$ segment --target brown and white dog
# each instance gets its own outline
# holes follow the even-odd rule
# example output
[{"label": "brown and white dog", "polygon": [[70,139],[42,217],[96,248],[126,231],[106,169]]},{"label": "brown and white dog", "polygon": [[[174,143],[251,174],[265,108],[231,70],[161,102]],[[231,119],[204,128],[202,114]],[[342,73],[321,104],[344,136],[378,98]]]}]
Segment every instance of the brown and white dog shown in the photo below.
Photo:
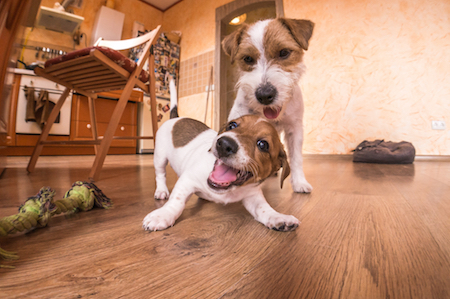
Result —
[{"label": "brown and white dog", "polygon": [[[164,206],[153,211],[146,216],[143,221],[143,228],[150,231],[163,230],[174,225],[175,221],[182,213],[189,198],[194,194],[204,199],[223,204],[241,201],[245,207],[255,219],[271,229],[282,231],[292,231],[298,226],[299,222],[295,217],[276,212],[267,202],[260,187],[262,182],[282,167],[281,186],[284,180],[289,174],[289,166],[283,146],[274,127],[264,119],[254,115],[248,115],[229,122],[217,133],[199,121],[187,118],[174,118],[167,121],[159,128],[156,137],[154,156],[154,163],[157,187],[155,193],[155,199],[168,199]],[[166,185],[166,167],[169,162],[179,178],[169,197],[169,191]]]},{"label": "brown and white dog", "polygon": [[280,133],[284,132],[291,169],[291,181],[294,192],[312,192],[312,187],[307,181],[304,175],[302,151],[303,139],[303,102],[302,95],[298,82],[304,70],[302,59],[304,51],[308,49],[309,41],[313,31],[314,24],[308,20],[302,20],[279,18],[277,19],[260,21],[250,25],[245,24],[222,41],[223,50],[231,57],[231,63],[236,62],[241,72],[237,85],[237,96],[228,118],[230,120],[246,114],[254,114],[264,117],[272,123]]}]

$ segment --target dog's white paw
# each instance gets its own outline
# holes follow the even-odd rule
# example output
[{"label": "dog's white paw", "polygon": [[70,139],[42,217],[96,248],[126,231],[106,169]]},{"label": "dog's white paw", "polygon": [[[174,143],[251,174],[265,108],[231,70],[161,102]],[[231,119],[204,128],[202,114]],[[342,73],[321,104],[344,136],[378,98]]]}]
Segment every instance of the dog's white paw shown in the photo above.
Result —
[{"label": "dog's white paw", "polygon": [[313,189],[313,187],[306,181],[307,180],[303,178],[298,180],[293,179],[291,180],[291,184],[294,192],[299,193],[311,193]]},{"label": "dog's white paw", "polygon": [[143,227],[145,230],[152,231],[156,231],[163,230],[171,226],[175,223],[176,218],[163,208],[161,208],[153,211],[146,216],[143,221]]},{"label": "dog's white paw", "polygon": [[265,224],[268,228],[278,231],[292,231],[296,229],[300,223],[298,219],[290,215],[279,214],[271,216],[270,216]]},{"label": "dog's white paw", "polygon": [[154,198],[158,200],[162,200],[169,199],[169,191],[167,187],[165,185],[164,188],[157,188],[154,194]]}]

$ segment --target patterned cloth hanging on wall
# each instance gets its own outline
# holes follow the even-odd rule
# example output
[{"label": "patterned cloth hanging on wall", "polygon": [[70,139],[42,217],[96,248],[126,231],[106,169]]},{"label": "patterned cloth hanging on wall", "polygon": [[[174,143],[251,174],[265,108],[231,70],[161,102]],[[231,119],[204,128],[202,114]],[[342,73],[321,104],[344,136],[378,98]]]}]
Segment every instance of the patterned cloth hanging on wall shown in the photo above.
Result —
[{"label": "patterned cloth hanging on wall", "polygon": [[[161,34],[154,47],[155,66],[156,94],[159,97],[170,98],[169,89],[169,77],[172,76],[178,87],[178,81],[180,62],[180,45],[168,38],[165,33],[161,33]],[[137,61],[142,52],[142,46],[139,46],[130,50],[129,54],[129,58],[135,61]],[[139,31],[138,36],[147,33]],[[175,36],[173,33],[168,33]]]},{"label": "patterned cloth hanging on wall", "polygon": [[169,81],[171,75],[174,78],[175,82],[178,82],[179,71],[180,61],[180,45],[172,41],[163,33],[162,33],[156,44],[154,48],[155,64],[156,90],[156,95],[162,97],[169,98]]}]

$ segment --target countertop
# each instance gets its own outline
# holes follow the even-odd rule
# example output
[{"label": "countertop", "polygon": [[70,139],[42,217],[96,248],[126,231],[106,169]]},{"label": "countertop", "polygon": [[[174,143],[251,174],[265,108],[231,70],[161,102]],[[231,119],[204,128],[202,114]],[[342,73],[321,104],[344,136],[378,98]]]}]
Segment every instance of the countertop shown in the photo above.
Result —
[{"label": "countertop", "polygon": [[32,75],[36,76],[36,75],[33,70],[22,69],[18,68],[14,68],[12,71],[13,73],[18,74],[28,75]]}]

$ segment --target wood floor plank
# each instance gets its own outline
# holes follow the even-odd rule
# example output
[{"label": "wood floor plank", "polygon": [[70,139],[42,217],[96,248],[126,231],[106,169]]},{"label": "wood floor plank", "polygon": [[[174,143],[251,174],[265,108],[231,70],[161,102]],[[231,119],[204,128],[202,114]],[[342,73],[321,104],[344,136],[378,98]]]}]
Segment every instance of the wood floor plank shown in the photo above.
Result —
[{"label": "wood floor plank", "polygon": [[441,174],[448,173],[450,179],[450,163],[442,165],[433,163],[426,165],[421,164],[410,166],[421,170],[417,173],[413,172],[414,176],[408,175],[400,175],[394,171],[392,166],[383,166],[385,172],[389,174],[391,182],[416,213],[418,217],[432,235],[438,246],[445,252],[447,256],[450,256],[450,240],[449,236],[450,228],[449,214],[450,208],[450,184],[445,183]]},{"label": "wood floor plank", "polygon": [[[145,232],[140,225],[146,214],[163,203],[152,199],[155,188],[152,155],[107,156],[98,186],[114,201],[114,208],[107,210],[101,209],[53,217],[47,227],[29,233],[0,238],[1,248],[19,253],[20,259],[16,261],[0,261],[1,265],[13,265],[15,269],[0,268],[0,298],[375,298],[450,298],[450,226],[450,209],[449,186],[442,177],[450,170],[450,162],[417,161],[412,165],[382,165],[353,163],[347,158],[305,158],[305,174],[314,189],[311,194],[294,194],[287,180],[283,189],[279,189],[279,177],[271,177],[262,186],[269,203],[278,211],[296,216],[302,223],[294,233],[283,233],[269,230],[254,220],[240,203],[223,206],[194,197],[189,201],[184,212],[173,227],[161,232]],[[0,179],[0,217],[16,213],[18,206],[28,197],[35,194],[43,186],[52,186],[60,198],[75,180],[85,179],[94,157],[54,157],[44,156],[33,174],[26,174],[27,157],[8,158],[8,167]],[[175,172],[168,171],[168,188],[172,188],[176,181]]]},{"label": "wood floor plank", "polygon": [[[360,185],[358,179],[341,176],[342,179],[331,188],[341,190],[344,182],[350,183],[356,180],[359,184],[347,186],[346,192],[323,197],[321,201],[313,211],[317,212],[305,216],[300,230],[297,235],[299,241],[297,245],[285,249],[274,257],[269,257],[260,264],[248,275],[224,294],[223,298],[445,298],[449,296],[449,287],[448,278],[450,266],[447,253],[440,248],[424,224],[417,220],[417,215],[402,196],[395,192],[391,195],[360,195],[361,191],[373,193],[367,185]],[[356,165],[356,169],[367,168],[364,174],[371,173],[379,183],[380,190],[393,190],[387,177],[384,181],[374,165]],[[355,194],[344,194],[350,191]]]}]

